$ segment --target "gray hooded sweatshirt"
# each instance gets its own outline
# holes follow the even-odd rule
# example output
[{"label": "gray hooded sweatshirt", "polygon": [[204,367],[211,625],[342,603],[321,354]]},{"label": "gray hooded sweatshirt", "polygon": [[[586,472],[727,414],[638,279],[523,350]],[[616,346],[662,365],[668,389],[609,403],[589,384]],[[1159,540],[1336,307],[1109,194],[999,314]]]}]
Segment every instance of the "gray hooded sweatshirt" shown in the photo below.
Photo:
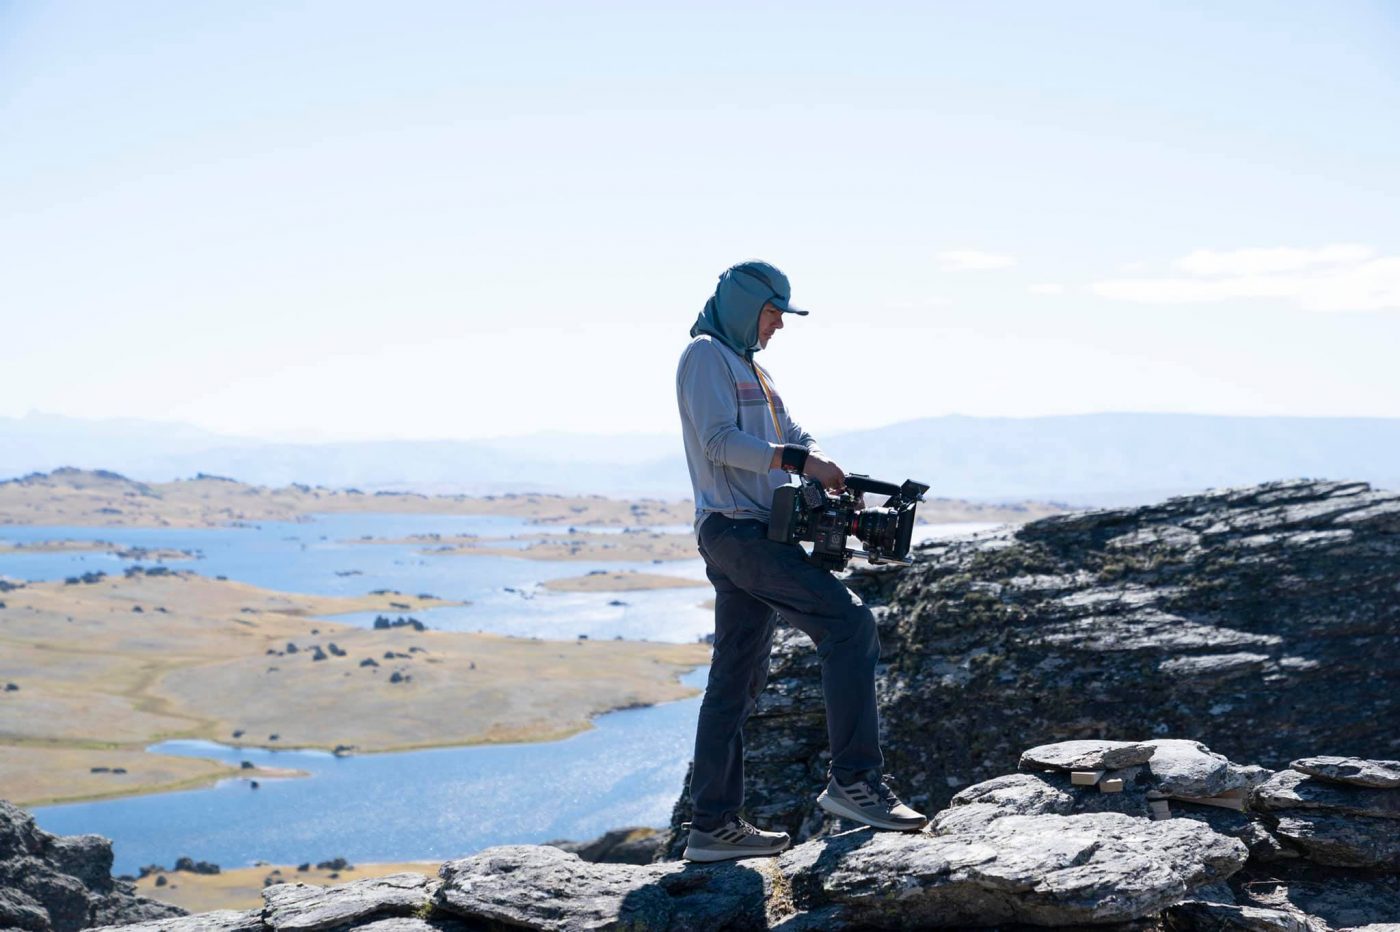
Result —
[{"label": "gray hooded sweatshirt", "polygon": [[[683,438],[696,509],[695,528],[713,511],[735,518],[769,520],[773,492],[791,479],[785,471],[769,469],[775,449],[790,442],[819,452],[816,440],[791,418],[766,369],[753,362],[753,353],[757,351],[759,316],[765,301],[786,308],[788,296],[787,279],[766,263],[746,263],[727,270],[691,331],[692,340],[682,353],[677,370],[677,393]],[[751,267],[760,274],[745,271]]]}]

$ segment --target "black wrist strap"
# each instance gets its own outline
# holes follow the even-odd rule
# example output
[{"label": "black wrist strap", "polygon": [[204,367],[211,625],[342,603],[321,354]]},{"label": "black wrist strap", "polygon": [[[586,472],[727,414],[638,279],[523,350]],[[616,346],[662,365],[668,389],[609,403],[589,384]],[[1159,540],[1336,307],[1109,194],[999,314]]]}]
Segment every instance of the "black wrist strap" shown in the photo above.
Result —
[{"label": "black wrist strap", "polygon": [[784,444],[781,459],[781,468],[788,472],[801,475],[809,455],[809,450],[804,446],[797,444]]}]

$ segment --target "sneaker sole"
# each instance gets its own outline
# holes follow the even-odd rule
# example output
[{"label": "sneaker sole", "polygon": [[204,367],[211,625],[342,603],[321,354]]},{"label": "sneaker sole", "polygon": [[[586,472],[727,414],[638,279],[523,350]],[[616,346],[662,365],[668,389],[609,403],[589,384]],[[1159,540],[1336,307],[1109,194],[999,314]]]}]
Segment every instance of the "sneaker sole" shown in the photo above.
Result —
[{"label": "sneaker sole", "polygon": [[899,822],[891,820],[883,820],[865,813],[860,810],[823,792],[817,800],[820,807],[832,815],[858,822],[876,828],[901,831],[913,831],[921,829],[928,823],[928,818],[923,818],[916,822]]},{"label": "sneaker sole", "polygon": [[682,855],[683,859],[698,862],[712,862],[724,860],[760,856],[767,857],[779,854],[788,847],[788,843],[772,849],[726,849],[694,848],[687,846]]}]

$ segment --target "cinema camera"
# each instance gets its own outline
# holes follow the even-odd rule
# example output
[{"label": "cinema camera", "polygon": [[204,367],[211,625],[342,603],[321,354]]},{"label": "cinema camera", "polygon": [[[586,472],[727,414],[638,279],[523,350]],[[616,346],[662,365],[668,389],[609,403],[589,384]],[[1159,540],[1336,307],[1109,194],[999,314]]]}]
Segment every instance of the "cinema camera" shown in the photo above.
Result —
[{"label": "cinema camera", "polygon": [[[768,539],[788,543],[803,540],[813,542],[813,550],[807,559],[816,566],[833,571],[843,569],[851,557],[858,556],[873,564],[888,563],[907,567],[916,506],[930,486],[909,480],[900,485],[872,479],[865,475],[851,474],[846,477],[846,489],[840,493],[827,492],[817,481],[803,477],[774,491]],[[887,495],[889,499],[880,507],[863,508],[863,493]],[[845,547],[849,535],[858,538],[868,549],[864,551]]]}]

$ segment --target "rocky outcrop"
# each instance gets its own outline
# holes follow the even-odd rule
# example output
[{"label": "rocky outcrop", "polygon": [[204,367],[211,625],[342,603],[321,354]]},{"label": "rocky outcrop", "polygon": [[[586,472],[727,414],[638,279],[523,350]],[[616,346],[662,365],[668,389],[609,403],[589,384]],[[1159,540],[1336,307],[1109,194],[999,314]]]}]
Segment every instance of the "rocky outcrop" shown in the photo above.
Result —
[{"label": "rocky outcrop", "polygon": [[1400,787],[1380,788],[1355,782],[1359,774],[1374,775],[1395,762],[1385,761],[1354,761],[1357,771],[1329,776],[1319,775],[1315,758],[1295,762],[1293,768],[1277,774],[1254,790],[1250,805],[1264,813],[1276,835],[1290,843],[1307,859],[1323,865],[1342,867],[1361,867],[1400,873]]},{"label": "rocky outcrop", "polygon": [[1400,761],[1374,761],[1345,757],[1327,756],[1298,759],[1292,762],[1291,767],[1298,772],[1338,783],[1366,787],[1388,789],[1400,788]]},{"label": "rocky outcrop", "polygon": [[330,888],[302,883],[277,884],[266,888],[263,894],[264,902],[261,918],[266,927],[277,932],[311,932],[366,924],[366,922],[393,916],[411,916],[422,909],[428,897],[436,891],[437,884],[424,875],[413,873],[401,873],[382,877],[361,880]]},{"label": "rocky outcrop", "polygon": [[456,915],[531,929],[638,928],[662,930],[766,928],[772,926],[839,928],[911,928],[1027,922],[1045,926],[1130,921],[1179,901],[1191,889],[1226,877],[1244,863],[1244,846],[1191,821],[1156,824],[1112,812],[1072,816],[986,812],[981,821],[957,820],[918,834],[878,833],[866,828],[807,842],[774,859],[712,865],[661,863],[639,867],[591,865],[563,853],[530,846],[498,848],[444,866],[437,904]]},{"label": "rocky outcrop", "polygon": [[[445,863],[436,878],[407,873],[325,888],[299,883],[268,886],[261,910],[205,914],[124,927],[130,932],[277,932],[631,929],[686,932],[771,929],[801,930],[1102,928],[1124,930],[1383,930],[1400,920],[1400,871],[1342,868],[1279,833],[1279,813],[1301,809],[1346,823],[1390,817],[1390,799],[1328,795],[1347,792],[1400,794],[1400,789],[1380,789],[1333,781],[1327,788],[1299,789],[1317,777],[1290,770],[1274,774],[1230,761],[1195,743],[1076,741],[1033,748],[1021,755],[1023,770],[965,788],[919,833],[880,832],[840,825],[775,857],[705,865],[668,861],[645,864],[602,863],[552,845],[508,845]],[[594,857],[604,856],[632,832],[622,829],[579,847]],[[1175,795],[1205,787],[1222,790],[1212,798]],[[1095,766],[1093,783],[1085,782],[1080,766]],[[1189,765],[1190,782],[1179,782],[1182,759]],[[1165,799],[1172,809],[1165,817],[1152,810]],[[1364,772],[1386,762],[1355,761]],[[1219,773],[1247,780],[1238,787]],[[1154,770],[1159,752],[1168,762]]]},{"label": "rocky outcrop", "polygon": [[[408,873],[326,889],[291,883],[265,888],[262,911],[219,915],[217,928],[247,932],[319,932],[331,929],[371,929],[396,916],[404,928],[526,929],[547,930],[609,929],[680,930],[946,928],[1027,924],[1042,926],[1113,925],[1151,917],[1234,874],[1246,861],[1247,846],[1189,818],[1154,822],[1144,815],[1095,808],[1098,789],[1074,787],[1050,774],[1005,777],[999,786],[972,787],[924,831],[904,834],[858,828],[807,841],[778,857],[706,865],[672,862],[633,865],[590,862],[554,846],[506,845],[443,864],[438,880]],[[207,928],[204,915],[129,927],[130,932],[190,932]]]},{"label": "rocky outcrop", "polygon": [[[1165,765],[1170,738],[1181,781],[1203,780],[1199,794],[1251,782],[1187,753],[1193,738],[1227,758],[1277,769],[1318,750],[1370,759],[1400,756],[1400,498],[1362,483],[1294,480],[1175,498],[1153,506],[1067,514],[916,549],[916,564],[908,569],[870,568],[854,571],[848,581],[876,611],[883,650],[878,682],[886,763],[915,807],[936,812],[962,788],[1013,769],[1026,746],[1125,734],[1156,743],[1158,764]],[[779,628],[768,685],[746,729],[747,813],[755,822],[808,840],[831,829],[815,801],[829,764],[818,658],[804,634]],[[676,828],[691,812],[684,784],[671,825]],[[666,850],[674,858],[681,842],[674,833]]]},{"label": "rocky outcrop", "polygon": [[[958,794],[940,820],[986,800],[1016,811],[1081,811],[1088,806],[1132,813],[1160,806],[1153,819],[1192,820],[1245,844],[1251,853],[1245,867],[1222,883],[1205,885],[1165,912],[1171,928],[1180,930],[1283,929],[1315,932],[1364,927],[1374,932],[1400,929],[1400,865],[1393,856],[1400,829],[1400,789],[1356,785],[1355,778],[1374,779],[1390,762],[1349,759],[1336,778],[1320,778],[1292,768],[1273,773],[1258,767],[1238,765],[1194,742],[1142,742],[1156,746],[1152,757],[1136,770],[1123,790],[1096,797],[1088,788],[1071,786],[1069,772],[1060,768],[1043,771],[1044,761],[1083,761],[1074,755],[1085,742],[1066,742],[1067,748],[1037,748],[1023,755],[1022,762],[1036,771],[986,782]],[[1294,761],[1293,768],[1317,769],[1318,757]],[[1181,781],[1182,763],[1188,765],[1190,780]],[[1104,777],[1129,771],[1104,772]]]},{"label": "rocky outcrop", "polygon": [[564,840],[545,842],[547,844],[575,854],[584,861],[603,863],[647,864],[655,860],[666,835],[651,827],[632,827],[612,830],[595,839],[585,842],[577,842]]},{"label": "rocky outcrop", "polygon": [[111,878],[113,858],[110,841],[97,835],[55,836],[38,828],[32,815],[0,799],[0,930],[25,930],[29,932],[65,932],[97,926],[184,915],[184,910],[138,896],[131,884]]}]

